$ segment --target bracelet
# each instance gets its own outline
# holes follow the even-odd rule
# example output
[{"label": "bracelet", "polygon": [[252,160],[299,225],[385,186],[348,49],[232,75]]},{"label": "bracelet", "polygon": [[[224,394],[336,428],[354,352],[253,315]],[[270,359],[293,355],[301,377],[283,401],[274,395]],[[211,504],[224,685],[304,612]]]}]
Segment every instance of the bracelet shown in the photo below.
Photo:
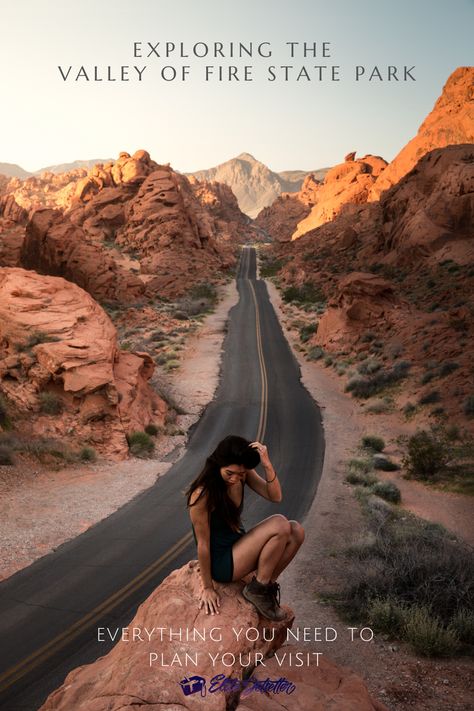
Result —
[{"label": "bracelet", "polygon": [[268,483],[272,483],[277,477],[277,475],[275,472],[275,476],[270,480],[266,480],[267,485]]}]

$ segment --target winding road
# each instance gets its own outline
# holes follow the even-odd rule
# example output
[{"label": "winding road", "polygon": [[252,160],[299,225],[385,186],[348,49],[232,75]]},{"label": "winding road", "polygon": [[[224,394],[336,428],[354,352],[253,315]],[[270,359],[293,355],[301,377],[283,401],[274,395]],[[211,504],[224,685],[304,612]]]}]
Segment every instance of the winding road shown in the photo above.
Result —
[{"label": "winding road", "polygon": [[240,300],[230,311],[222,361],[220,383],[213,401],[208,406],[191,434],[185,454],[162,478],[112,515],[0,584],[0,710],[5,711],[35,711],[51,691],[58,687],[72,668],[92,661],[110,650],[112,643],[97,643],[97,627],[126,626],[140,604],[171,571],[196,555],[183,493],[188,483],[196,476],[210,451],[226,434],[239,434],[252,440],[259,439],[265,442],[282,485],[283,501],[277,505],[248,492],[243,519],[247,528],[272,513],[280,512],[291,518],[303,520],[316,493],[324,456],[324,441],[320,412],[300,381],[299,367],[286,341],[268,296],[265,282],[256,278],[256,254],[253,248],[243,247],[236,278]]}]

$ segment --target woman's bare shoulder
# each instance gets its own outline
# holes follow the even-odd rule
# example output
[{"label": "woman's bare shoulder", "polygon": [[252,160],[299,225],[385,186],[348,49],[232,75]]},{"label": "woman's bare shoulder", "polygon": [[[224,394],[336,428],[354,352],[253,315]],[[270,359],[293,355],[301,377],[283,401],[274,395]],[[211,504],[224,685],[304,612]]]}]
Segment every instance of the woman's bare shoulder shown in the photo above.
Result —
[{"label": "woman's bare shoulder", "polygon": [[204,491],[204,487],[198,486],[192,493],[190,497],[189,504],[191,506],[196,504],[198,505],[207,506],[207,495]]}]

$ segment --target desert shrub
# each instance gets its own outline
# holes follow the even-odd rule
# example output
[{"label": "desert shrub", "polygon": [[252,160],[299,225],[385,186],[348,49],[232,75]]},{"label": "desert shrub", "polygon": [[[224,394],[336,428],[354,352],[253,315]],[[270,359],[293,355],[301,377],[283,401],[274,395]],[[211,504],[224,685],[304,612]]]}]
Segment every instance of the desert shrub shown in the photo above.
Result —
[{"label": "desert shrub", "polygon": [[190,290],[189,293],[192,298],[199,299],[207,299],[213,303],[217,302],[217,290],[215,285],[209,283],[203,282],[193,286]]},{"label": "desert shrub", "polygon": [[324,363],[326,367],[328,367],[333,364],[333,360],[332,356],[328,355],[324,357]]},{"label": "desert shrub", "polygon": [[436,403],[440,401],[441,397],[439,391],[429,391],[423,395],[417,400],[420,405]]},{"label": "desert shrub", "polygon": [[384,471],[396,471],[400,469],[400,465],[395,462],[384,456],[374,456],[373,465],[374,469]]},{"label": "desert shrub", "polygon": [[151,436],[157,436],[159,432],[159,427],[152,423],[149,423],[145,428],[145,433]]},{"label": "desert shrub", "polygon": [[317,302],[325,302],[325,297],[320,288],[316,286],[311,282],[306,282],[299,286],[293,285],[285,288],[282,293],[282,297],[284,301],[289,302],[293,301],[301,303],[310,302],[312,303]]},{"label": "desert shrub", "polygon": [[281,260],[267,256],[262,259],[260,266],[260,276],[265,279],[265,278],[275,277],[284,265],[286,263],[282,260]]},{"label": "desert shrub", "polygon": [[173,314],[173,318],[177,319],[178,320],[189,320],[189,317],[187,313],[186,313],[182,310],[176,310]]},{"label": "desert shrub", "polygon": [[405,611],[403,635],[417,653],[427,657],[450,656],[459,648],[459,638],[455,630],[450,626],[444,627],[438,618],[432,614],[428,606],[414,606]]},{"label": "desert shrub", "polygon": [[410,365],[407,361],[399,361],[391,368],[385,369],[381,369],[371,375],[368,375],[364,377],[360,376],[353,379],[346,385],[346,390],[352,392],[353,396],[358,397],[367,398],[380,392],[386,387],[396,383],[408,376]]},{"label": "desert shrub", "polygon": [[299,331],[300,339],[303,343],[307,342],[313,334],[317,332],[318,326],[317,322],[312,324],[307,324],[301,327]]},{"label": "desert shrub", "polygon": [[381,452],[385,447],[385,443],[383,438],[373,435],[366,435],[362,437],[362,445],[364,448],[372,450],[377,452]]},{"label": "desert shrub", "polygon": [[372,467],[371,461],[367,459],[354,458],[354,459],[349,460],[348,464],[349,468],[355,471],[366,473],[370,471]]},{"label": "desert shrub", "polygon": [[464,402],[463,410],[465,415],[469,417],[470,417],[474,416],[474,395],[469,395]]},{"label": "desert shrub", "polygon": [[408,419],[412,417],[415,413],[416,411],[416,407],[413,403],[409,402],[403,407],[403,412],[406,418]]},{"label": "desert shrub", "polygon": [[[372,540],[366,545],[347,550],[352,562],[348,574],[348,583],[342,594],[341,607],[348,617],[355,621],[367,620],[375,600],[390,601],[402,608],[404,623],[400,635],[409,641],[420,653],[432,655],[457,651],[457,628],[464,623],[465,613],[459,610],[472,610],[474,603],[474,553],[469,547],[449,539],[440,527],[404,515],[403,522],[399,516],[386,518],[381,525],[378,520],[372,519],[375,530]],[[390,611],[380,611],[380,617],[389,616]],[[392,632],[400,628],[397,621]]]},{"label": "desert shrub", "polygon": [[377,482],[375,475],[368,473],[370,472],[365,473],[361,471],[353,470],[349,470],[346,476],[346,481],[351,484],[356,485],[360,485],[365,487],[369,487]]},{"label": "desert shrub", "polygon": [[449,451],[444,440],[440,438],[433,432],[429,432],[425,430],[419,430],[408,439],[407,453],[403,461],[403,465],[406,469],[408,476],[420,479],[428,479],[432,478],[445,467],[449,457]]},{"label": "desert shrub", "polygon": [[95,449],[89,446],[85,446],[80,450],[79,455],[79,459],[84,462],[93,462],[97,460],[97,455]]},{"label": "desert shrub", "polygon": [[0,465],[14,465],[14,456],[12,450],[7,446],[2,444],[0,447]]},{"label": "desert shrub", "polygon": [[57,415],[61,413],[63,409],[63,403],[60,397],[56,394],[48,391],[44,391],[40,392],[38,397],[40,406],[40,411],[46,414],[53,415]]},{"label": "desert shrub", "polygon": [[173,370],[179,368],[181,362],[177,359],[171,358],[172,359],[168,359],[165,365],[165,370],[168,371]]},{"label": "desert shrub", "polygon": [[393,409],[393,401],[388,398],[379,399],[375,400],[366,406],[366,411],[371,413],[378,414],[389,412]]},{"label": "desert shrub", "polygon": [[143,431],[135,431],[127,435],[127,439],[129,447],[129,451],[136,456],[143,457],[149,456],[154,451],[154,443],[149,434]]},{"label": "desert shrub", "polygon": [[376,597],[369,601],[367,606],[368,618],[373,628],[378,632],[393,636],[399,635],[403,629],[406,608],[398,602],[390,597],[384,598]]},{"label": "desert shrub", "polygon": [[357,368],[358,372],[364,375],[376,373],[382,367],[380,362],[374,359],[367,359],[360,363]]},{"label": "desert shrub", "polygon": [[400,491],[398,487],[395,483],[389,481],[379,482],[374,483],[371,487],[371,492],[389,502],[394,503],[400,503],[401,499]]},{"label": "desert shrub", "polygon": [[439,373],[440,377],[443,377],[453,372],[459,368],[459,364],[457,362],[451,361],[447,361],[441,365],[439,369]]},{"label": "desert shrub", "polygon": [[366,343],[369,342],[374,341],[372,340],[376,339],[376,334],[375,334],[371,332],[367,332],[362,336],[361,341]]},{"label": "desert shrub", "polygon": [[467,645],[474,646],[474,610],[461,607],[451,620],[451,626],[456,632],[460,640]]},{"label": "desert shrub", "polygon": [[0,393],[0,426],[5,430],[10,430],[12,425],[10,416],[8,411],[8,407],[5,399]]},{"label": "desert shrub", "polygon": [[324,355],[324,350],[319,346],[314,346],[309,349],[307,353],[307,358],[310,360],[317,360],[321,359]]}]

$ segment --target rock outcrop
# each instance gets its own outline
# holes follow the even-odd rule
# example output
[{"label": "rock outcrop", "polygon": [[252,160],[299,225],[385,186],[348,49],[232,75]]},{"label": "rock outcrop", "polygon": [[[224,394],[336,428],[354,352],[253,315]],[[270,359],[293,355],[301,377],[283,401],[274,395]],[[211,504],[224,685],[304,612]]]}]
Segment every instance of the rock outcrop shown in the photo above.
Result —
[{"label": "rock outcrop", "polygon": [[[250,672],[259,655],[266,666],[257,667],[257,677],[281,678],[283,674],[268,657],[286,641],[286,629],[293,623],[293,613],[286,607],[287,619],[277,623],[265,622],[241,595],[242,582],[217,586],[221,599],[220,616],[210,616],[198,610],[200,579],[196,560],[169,574],[165,580],[139,608],[128,629],[155,630],[150,640],[142,631],[143,641],[119,641],[109,653],[92,664],[80,667],[69,674],[61,687],[51,694],[40,711],[130,711],[140,706],[165,708],[169,711],[180,709],[222,711],[226,709],[283,708],[277,701],[284,695],[287,709],[305,709],[330,708],[329,704],[339,703],[338,710],[384,711],[384,707],[371,699],[362,680],[347,670],[340,669],[326,661],[319,671],[313,669],[305,675],[300,694],[301,673],[293,668],[287,670],[289,682],[295,675],[297,687],[292,694],[275,695],[256,693],[239,701],[239,690],[210,693],[210,682],[213,677],[231,678],[236,688],[246,672]],[[205,700],[200,693],[188,695],[183,694],[180,682],[196,675],[205,679],[207,693]],[[170,640],[170,630],[181,630],[182,638]],[[315,706],[309,694],[312,687],[315,698],[322,706]],[[303,704],[311,699],[309,707]],[[184,665],[188,653],[188,666]],[[162,640],[158,628],[162,630]]]},{"label": "rock outcrop", "polygon": [[1,268],[0,273],[0,380],[3,392],[16,413],[15,421],[27,420],[30,434],[62,439],[74,445],[91,445],[103,454],[115,458],[124,458],[128,452],[126,435],[135,430],[142,430],[151,422],[162,427],[167,405],[148,384],[155,364],[147,354],[119,351],[115,328],[107,315],[88,293],[62,278],[42,275],[19,268]]},{"label": "rock outcrop", "polygon": [[329,170],[326,175],[323,183],[317,192],[315,203],[310,212],[298,225],[291,238],[293,240],[297,239],[306,233],[333,219],[347,203],[360,204],[367,202],[368,195],[377,178],[384,170],[387,165],[386,161],[378,156],[367,155],[360,159],[355,159],[355,154],[349,154],[351,158]]},{"label": "rock outcrop", "polygon": [[95,243],[86,241],[83,231],[71,222],[69,218],[58,211],[49,209],[35,211],[26,229],[26,235],[21,247],[20,262],[23,267],[35,270],[46,275],[61,276],[75,283],[90,293],[95,299],[128,304],[143,296],[146,290],[145,283],[131,270],[120,264],[120,254],[106,249],[101,242]]},{"label": "rock outcrop", "polygon": [[313,173],[304,178],[300,191],[293,193],[283,193],[269,206],[264,208],[255,219],[254,224],[263,230],[273,239],[277,241],[289,241],[294,233],[299,222],[303,220],[311,211],[317,200],[317,196],[322,182],[316,179]]},{"label": "rock outcrop", "polygon": [[474,67],[458,67],[449,77],[433,109],[421,125],[416,136],[402,149],[377,180],[370,191],[369,200],[377,200],[383,192],[396,183],[412,169],[425,154],[437,148],[442,148],[449,145],[474,143]]}]

